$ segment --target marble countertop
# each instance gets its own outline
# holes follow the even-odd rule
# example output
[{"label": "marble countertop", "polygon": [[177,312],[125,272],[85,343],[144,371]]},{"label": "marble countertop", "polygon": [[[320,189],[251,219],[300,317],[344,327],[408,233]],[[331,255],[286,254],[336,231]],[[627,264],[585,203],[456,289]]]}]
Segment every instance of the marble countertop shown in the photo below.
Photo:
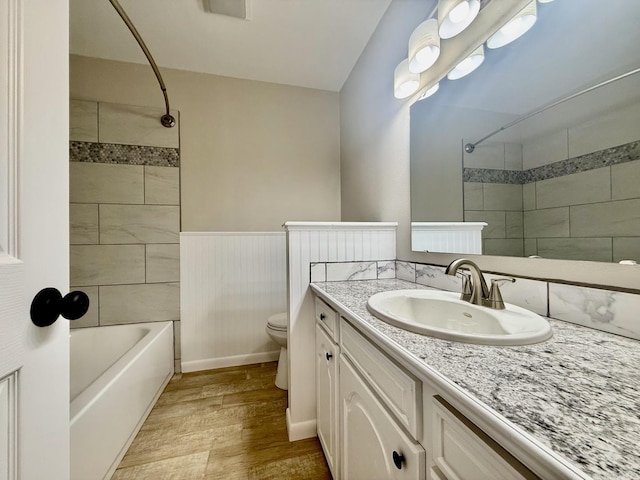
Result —
[{"label": "marble countertop", "polygon": [[329,300],[335,302],[346,315],[375,330],[387,340],[385,346],[429,369],[434,370],[494,411],[520,430],[524,431],[585,474],[585,478],[602,479],[640,479],[640,345],[638,341],[561,321],[549,319],[554,332],[552,339],[539,344],[514,347],[474,345],[443,340],[406,331],[388,324],[370,314],[366,307],[367,298],[380,291],[428,287],[400,280],[376,280],[317,283],[311,285]]}]

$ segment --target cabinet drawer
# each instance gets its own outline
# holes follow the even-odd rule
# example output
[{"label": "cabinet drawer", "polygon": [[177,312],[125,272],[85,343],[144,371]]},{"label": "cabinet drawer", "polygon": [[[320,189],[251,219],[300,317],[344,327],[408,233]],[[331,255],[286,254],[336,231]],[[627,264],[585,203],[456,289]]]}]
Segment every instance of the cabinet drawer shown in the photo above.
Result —
[{"label": "cabinet drawer", "polygon": [[335,311],[320,298],[316,296],[315,301],[315,313],[316,321],[323,326],[330,334],[334,341],[338,341],[337,331],[338,317],[337,312]]},{"label": "cabinet drawer", "polygon": [[422,394],[420,382],[396,364],[361,335],[346,320],[341,321],[341,342],[342,348],[374,390],[383,400],[388,408],[415,439],[420,438],[422,425]]},{"label": "cabinet drawer", "polygon": [[537,476],[467,419],[459,412],[440,397],[433,397],[434,417],[433,458],[438,469],[447,480],[535,480]]}]

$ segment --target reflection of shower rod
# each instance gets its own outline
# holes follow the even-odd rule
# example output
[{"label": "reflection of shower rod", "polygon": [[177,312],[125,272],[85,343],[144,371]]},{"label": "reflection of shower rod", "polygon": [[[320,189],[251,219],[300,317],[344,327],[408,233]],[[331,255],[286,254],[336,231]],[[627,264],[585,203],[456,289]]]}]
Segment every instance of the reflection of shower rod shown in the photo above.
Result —
[{"label": "reflection of shower rod", "polygon": [[474,151],[476,146],[495,135],[531,117],[546,110],[589,92],[637,73],[640,72],[640,68],[635,69],[577,92],[546,105],[530,112],[503,126],[480,139],[474,143],[467,143],[464,147],[464,151],[467,153],[471,153]]},{"label": "reflection of shower rod", "polygon": [[174,117],[170,113],[170,109],[168,96],[164,82],[157,66],[151,54],[141,36],[124,10],[117,0],[109,0],[112,5],[129,29],[138,43],[150,64],[160,85],[164,97],[166,112],[160,119],[162,125],[168,128],[175,126],[176,122]]}]

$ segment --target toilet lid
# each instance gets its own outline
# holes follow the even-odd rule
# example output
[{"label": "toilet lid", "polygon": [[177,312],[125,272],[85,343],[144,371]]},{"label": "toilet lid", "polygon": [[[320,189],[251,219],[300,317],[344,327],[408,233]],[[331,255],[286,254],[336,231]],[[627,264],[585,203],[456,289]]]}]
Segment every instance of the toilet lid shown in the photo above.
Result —
[{"label": "toilet lid", "polygon": [[287,327],[287,323],[288,318],[286,313],[279,313],[273,315],[269,317],[267,323],[269,328],[280,331],[287,331],[288,325]]}]

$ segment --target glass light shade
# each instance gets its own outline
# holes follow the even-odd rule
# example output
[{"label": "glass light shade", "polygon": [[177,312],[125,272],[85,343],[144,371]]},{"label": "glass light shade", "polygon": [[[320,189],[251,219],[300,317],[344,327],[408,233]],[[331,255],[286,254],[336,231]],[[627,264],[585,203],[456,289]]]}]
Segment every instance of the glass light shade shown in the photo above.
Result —
[{"label": "glass light shade", "polygon": [[528,31],[535,23],[537,19],[537,14],[536,1],[534,0],[523,9],[497,32],[488,39],[487,43],[487,47],[493,49],[502,47],[514,41]]},{"label": "glass light shade", "polygon": [[394,94],[395,98],[402,99],[411,95],[418,90],[420,83],[420,74],[409,72],[408,59],[405,59],[397,66],[394,72]]},{"label": "glass light shade", "polygon": [[419,100],[417,101],[423,100],[431,96],[436,93],[439,89],[439,82],[434,85],[424,90],[419,96],[417,100]]},{"label": "glass light shade", "polygon": [[538,0],[538,2],[543,4],[548,3],[550,3],[554,1],[555,0]]},{"label": "glass light shade", "polygon": [[442,39],[446,39],[454,37],[463,31],[471,24],[478,14],[480,9],[480,0],[439,0],[438,5],[438,12],[439,34]]},{"label": "glass light shade", "polygon": [[420,73],[431,67],[436,61],[440,54],[440,39],[438,35],[438,22],[434,19],[429,19],[421,24],[414,30],[409,39],[408,49],[409,55],[409,70],[413,73]]},{"label": "glass light shade", "polygon": [[455,80],[463,77],[469,74],[479,67],[483,62],[485,57],[484,54],[484,50],[481,44],[473,53],[463,60],[448,73],[447,78],[451,80]]}]

